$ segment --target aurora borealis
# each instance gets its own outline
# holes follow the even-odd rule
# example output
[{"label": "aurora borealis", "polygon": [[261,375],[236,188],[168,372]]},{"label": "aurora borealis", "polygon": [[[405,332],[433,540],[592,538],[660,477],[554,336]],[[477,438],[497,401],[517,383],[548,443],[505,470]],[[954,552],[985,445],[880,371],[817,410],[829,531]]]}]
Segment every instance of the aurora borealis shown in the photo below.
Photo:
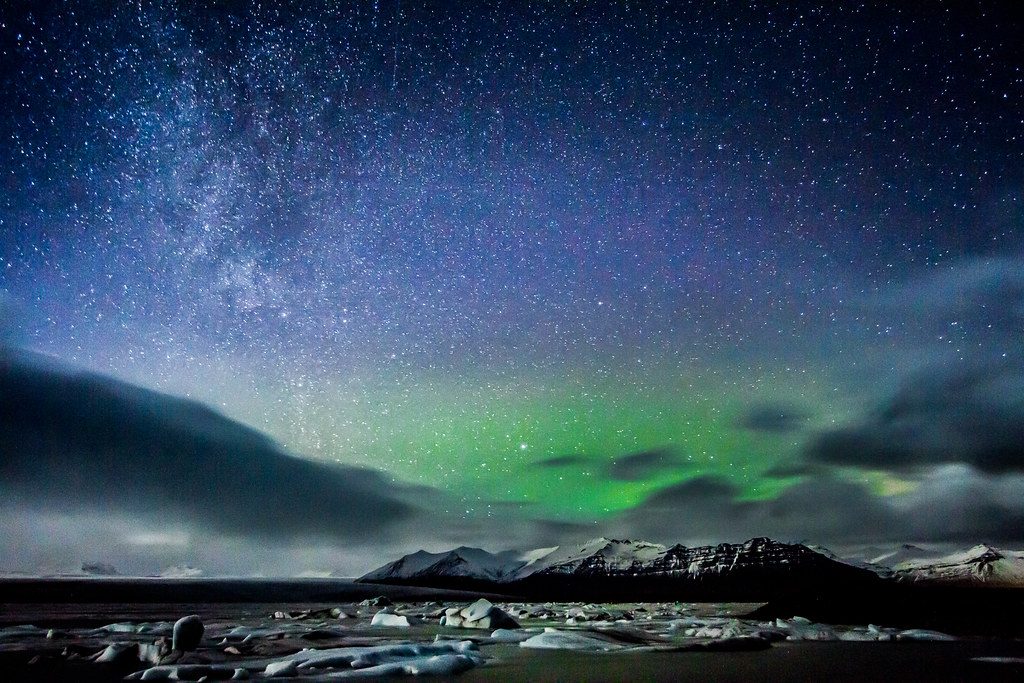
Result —
[{"label": "aurora borealis", "polygon": [[[318,3],[66,2],[8,8],[1,19],[3,188],[0,192],[0,341],[7,350],[205,404],[309,461],[376,470],[424,515],[411,529],[339,556],[317,555],[259,565],[258,571],[366,570],[386,551],[467,542],[492,549],[614,532],[673,542],[739,540],[762,532],[826,542],[1024,540],[1024,241],[1022,231],[1024,68],[1019,21],[1002,3],[853,6],[819,3],[445,3],[356,0]],[[158,528],[140,545],[87,510],[58,513],[25,497],[5,528],[15,569],[77,565],[80,548],[61,554],[66,526],[87,517],[127,568],[193,562],[211,571],[246,571],[242,551],[221,565],[201,540],[223,530]]]}]

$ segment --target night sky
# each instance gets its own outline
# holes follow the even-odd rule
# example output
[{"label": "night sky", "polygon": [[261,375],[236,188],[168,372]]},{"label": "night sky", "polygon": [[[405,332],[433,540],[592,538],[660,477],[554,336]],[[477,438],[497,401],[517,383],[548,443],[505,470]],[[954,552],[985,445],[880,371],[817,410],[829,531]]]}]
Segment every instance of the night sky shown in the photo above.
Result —
[{"label": "night sky", "polygon": [[95,2],[9,3],[0,16],[0,388],[1,571],[55,571],[99,559],[136,573],[189,564],[213,573],[362,572],[418,547],[547,545],[605,534],[666,542],[716,542],[762,535],[836,545],[908,541],[1024,546],[1024,29],[1008,3],[869,3],[441,2],[356,0],[349,2]]}]

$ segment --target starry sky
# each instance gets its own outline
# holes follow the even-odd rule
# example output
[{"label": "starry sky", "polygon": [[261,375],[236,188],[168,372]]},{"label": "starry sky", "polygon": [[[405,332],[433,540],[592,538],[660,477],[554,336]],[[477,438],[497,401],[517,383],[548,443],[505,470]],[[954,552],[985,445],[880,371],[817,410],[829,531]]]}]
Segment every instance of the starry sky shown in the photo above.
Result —
[{"label": "starry sky", "polygon": [[[495,549],[612,534],[673,542],[741,540],[761,533],[828,543],[918,541],[1024,544],[1024,28],[1004,2],[949,3],[491,2],[460,3],[387,0],[252,3],[223,2],[15,3],[0,15],[0,342],[6,448],[0,483],[8,491],[2,546],[11,571],[55,570],[107,555],[132,572],[190,563],[216,573],[364,572],[402,552],[463,542]],[[215,482],[253,522],[225,518],[202,481]],[[121,504],[111,492],[124,487],[149,504]],[[138,428],[120,436],[111,414]],[[67,492],[96,491],[70,504]]]}]

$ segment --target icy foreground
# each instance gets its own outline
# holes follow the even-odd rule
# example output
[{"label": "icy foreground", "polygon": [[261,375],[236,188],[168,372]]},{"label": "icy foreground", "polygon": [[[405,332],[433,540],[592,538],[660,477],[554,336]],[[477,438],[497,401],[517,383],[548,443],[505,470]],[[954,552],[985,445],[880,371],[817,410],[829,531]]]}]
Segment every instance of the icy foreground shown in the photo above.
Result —
[{"label": "icy foreground", "polygon": [[[713,652],[723,653],[770,649],[783,642],[794,648],[804,641],[910,642],[955,640],[951,635],[931,630],[894,628],[872,624],[840,626],[816,623],[801,617],[765,620],[746,617],[753,605],[666,603],[592,604],[584,603],[496,603],[485,600],[460,604],[420,603],[388,604],[383,599],[292,613],[282,611],[233,621],[193,615],[171,622],[116,622],[99,628],[58,630],[26,625],[0,628],[0,653],[37,653],[27,667],[75,666],[110,672],[111,680],[326,680],[431,675],[453,675],[481,666],[506,666],[535,649],[618,654]],[[504,626],[492,629],[479,628],[486,619]],[[176,635],[180,650],[169,641]]]}]

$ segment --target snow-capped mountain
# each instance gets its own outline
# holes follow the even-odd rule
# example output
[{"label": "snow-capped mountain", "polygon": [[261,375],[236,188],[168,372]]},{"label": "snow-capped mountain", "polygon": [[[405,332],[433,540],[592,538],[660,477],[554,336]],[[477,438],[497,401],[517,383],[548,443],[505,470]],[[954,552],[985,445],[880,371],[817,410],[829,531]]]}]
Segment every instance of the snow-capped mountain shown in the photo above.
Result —
[{"label": "snow-capped mountain", "polygon": [[979,544],[967,550],[937,558],[912,560],[899,563],[894,567],[896,579],[903,582],[945,584],[980,585],[999,587],[1024,587],[1024,552],[1003,550],[983,544]]},{"label": "snow-capped mountain", "polygon": [[417,583],[434,578],[465,579],[494,582],[505,582],[528,561],[517,553],[510,551],[494,554],[481,549],[463,546],[444,553],[432,553],[420,550],[381,567],[363,576],[358,580],[366,582]]},{"label": "snow-capped mountain", "polygon": [[867,561],[872,564],[893,569],[904,562],[923,562],[936,559],[944,555],[943,551],[908,543],[904,543],[892,548],[880,549],[868,557]]},{"label": "snow-capped mountain", "polygon": [[465,579],[495,584],[494,589],[514,592],[554,594],[566,591],[592,594],[607,591],[641,595],[681,595],[684,591],[754,592],[792,590],[800,586],[878,580],[872,572],[838,562],[799,544],[785,544],[766,538],[755,538],[741,544],[723,544],[690,548],[681,545],[667,546],[641,541],[598,538],[577,546],[558,547],[522,553],[510,551],[497,554],[474,548],[459,548],[446,553],[417,552],[382,567],[360,578],[363,582],[406,583],[443,587]]},{"label": "snow-capped mountain", "polygon": [[535,551],[533,561],[526,563],[512,575],[512,580],[519,580],[535,574],[562,575],[582,575],[605,574],[638,571],[644,566],[664,555],[667,549],[662,545],[640,541],[618,540],[601,537],[586,542],[578,546],[557,546],[542,554]]}]

